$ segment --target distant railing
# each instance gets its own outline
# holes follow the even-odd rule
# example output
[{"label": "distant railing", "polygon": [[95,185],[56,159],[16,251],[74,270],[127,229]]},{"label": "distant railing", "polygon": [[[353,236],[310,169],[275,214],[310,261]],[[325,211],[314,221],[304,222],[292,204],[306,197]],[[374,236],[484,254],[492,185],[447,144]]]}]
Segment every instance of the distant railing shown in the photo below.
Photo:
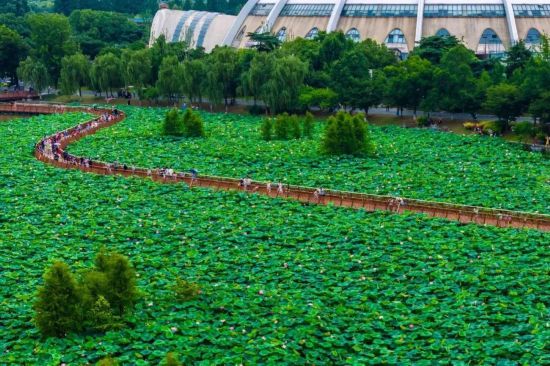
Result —
[{"label": "distant railing", "polygon": [[[258,193],[274,197],[289,198],[312,204],[332,205],[373,211],[380,210],[401,213],[407,212],[420,213],[465,223],[471,223],[501,227],[530,228],[550,232],[550,215],[542,214],[431,201],[335,190],[325,190],[320,193],[316,188],[285,184],[279,187],[277,182],[271,183],[255,181],[244,187],[241,180],[233,178],[207,175],[196,176],[186,172],[179,172],[163,169],[151,169],[131,166],[121,163],[116,164],[86,159],[68,154],[65,155],[68,159],[55,158],[44,153],[41,146],[55,135],[62,136],[59,142],[62,151],[71,143],[104,128],[111,126],[123,120],[126,116],[121,112],[112,120],[99,123],[97,118],[57,133],[40,141],[36,146],[35,151],[36,158],[46,163],[67,169],[76,169],[97,174],[132,176],[147,178],[164,183],[174,183],[183,182],[192,187],[207,187],[226,190],[239,190],[251,193]],[[39,113],[44,114],[82,111],[99,115],[111,113],[110,109],[97,109],[86,107],[75,107],[23,104],[15,104],[16,108],[26,113]],[[0,105],[0,111],[6,106]],[[78,163],[84,160],[88,163]]]}]

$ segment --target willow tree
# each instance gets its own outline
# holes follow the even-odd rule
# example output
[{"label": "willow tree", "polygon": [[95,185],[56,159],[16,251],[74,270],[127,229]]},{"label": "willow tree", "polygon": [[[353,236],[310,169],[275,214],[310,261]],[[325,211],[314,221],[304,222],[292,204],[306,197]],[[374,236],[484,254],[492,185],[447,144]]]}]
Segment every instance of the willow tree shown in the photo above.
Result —
[{"label": "willow tree", "polygon": [[151,78],[152,60],[150,51],[147,49],[133,51],[131,50],[124,50],[122,54],[122,65],[124,80],[127,87],[131,85],[140,90],[148,84]]},{"label": "willow tree", "polygon": [[80,98],[82,95],[82,87],[88,84],[90,79],[90,61],[81,53],[70,56],[63,57],[61,64],[62,64],[60,76],[60,86],[64,94],[72,94],[78,90]]},{"label": "willow tree", "polygon": [[262,98],[266,103],[270,109],[271,113],[278,113],[284,111],[295,110],[298,104],[299,92],[304,83],[304,79],[308,71],[307,63],[302,61],[296,56],[290,55],[288,56],[278,57],[273,64],[268,79],[262,91]]},{"label": "willow tree", "polygon": [[46,67],[41,61],[28,57],[26,60],[21,62],[17,70],[18,77],[22,80],[28,85],[31,85],[38,93],[40,96],[40,92],[46,88],[49,84],[49,75],[48,71]]},{"label": "willow tree", "polygon": [[99,56],[94,60],[91,71],[91,79],[94,86],[101,94],[102,91],[109,92],[112,97],[113,95],[113,89],[119,88],[124,85],[122,74],[122,64],[120,59],[115,55],[111,53],[107,53],[107,54]]}]

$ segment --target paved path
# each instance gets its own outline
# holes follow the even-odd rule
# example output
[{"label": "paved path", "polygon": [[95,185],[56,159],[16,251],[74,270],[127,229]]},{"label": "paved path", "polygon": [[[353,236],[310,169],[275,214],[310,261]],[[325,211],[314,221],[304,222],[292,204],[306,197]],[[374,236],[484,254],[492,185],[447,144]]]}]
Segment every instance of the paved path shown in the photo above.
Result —
[{"label": "paved path", "polygon": [[[188,173],[130,167],[95,161],[90,163],[87,159],[66,154],[65,159],[60,156],[55,157],[51,152],[46,151],[44,147],[57,141],[61,153],[71,143],[104,128],[111,126],[124,120],[125,115],[121,113],[109,121],[103,121],[98,118],[45,138],[36,145],[35,152],[36,158],[46,163],[66,169],[76,169],[97,174],[132,176],[147,178],[163,183],[173,183],[184,182],[192,187],[207,187],[220,190],[239,190],[269,196],[297,200],[305,203],[340,206],[371,211],[381,210],[399,213],[408,212],[423,213],[429,216],[462,222],[501,227],[527,228],[550,231],[550,215],[546,215],[513,211],[402,198],[332,190],[327,190],[325,195],[317,195],[314,188],[286,185],[279,191],[274,183],[270,189],[266,182],[252,182],[246,190],[240,186],[238,179],[222,177],[206,176],[193,177]],[[0,104],[0,111],[40,114],[46,114],[76,111],[85,111],[98,115],[110,113],[109,109],[73,108],[61,106],[17,104],[13,106]]]}]

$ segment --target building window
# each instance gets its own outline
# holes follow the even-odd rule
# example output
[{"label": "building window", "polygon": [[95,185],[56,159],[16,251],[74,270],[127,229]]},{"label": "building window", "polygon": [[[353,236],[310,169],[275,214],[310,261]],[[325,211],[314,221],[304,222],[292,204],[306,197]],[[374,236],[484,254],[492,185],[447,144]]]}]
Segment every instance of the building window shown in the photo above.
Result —
[{"label": "building window", "polygon": [[514,14],[518,17],[550,17],[550,4],[525,4],[519,5],[513,5]]},{"label": "building window", "polygon": [[417,5],[407,4],[400,5],[400,4],[391,5],[375,4],[346,4],[343,8],[341,16],[346,17],[416,17],[417,13]]},{"label": "building window", "polygon": [[436,32],[436,36],[443,37],[449,37],[450,35],[449,31],[443,27]]},{"label": "building window", "polygon": [[267,16],[273,8],[275,4],[271,3],[257,3],[253,8],[250,13],[249,15],[260,16]]},{"label": "building window", "polygon": [[315,16],[319,17],[330,16],[332,12],[334,5],[332,4],[288,4],[283,7],[279,16],[298,16],[311,17]]},{"label": "building window", "polygon": [[399,29],[393,29],[388,35],[385,41],[386,44],[405,44],[406,42],[404,33]]},{"label": "building window", "polygon": [[284,42],[286,38],[286,31],[287,31],[286,27],[282,27],[277,33],[276,35],[277,39],[281,42]]},{"label": "building window", "polygon": [[525,42],[530,45],[539,45],[541,40],[541,36],[540,32],[536,29],[535,28],[531,28],[527,33],[526,37]]},{"label": "building window", "polygon": [[306,34],[305,39],[311,40],[316,38],[318,35],[319,31],[317,27],[314,27]]},{"label": "building window", "polygon": [[505,49],[503,44],[500,38],[497,33],[493,30],[489,28],[485,29],[481,36],[478,47],[476,51],[477,55],[488,55],[491,57],[499,57],[504,55]]},{"label": "building window", "polygon": [[504,5],[494,4],[427,4],[424,9],[424,17],[430,18],[437,17],[505,17],[505,12]]},{"label": "building window", "polygon": [[350,39],[355,42],[360,42],[361,39],[359,31],[355,28],[351,28],[346,32],[346,36],[349,40]]}]

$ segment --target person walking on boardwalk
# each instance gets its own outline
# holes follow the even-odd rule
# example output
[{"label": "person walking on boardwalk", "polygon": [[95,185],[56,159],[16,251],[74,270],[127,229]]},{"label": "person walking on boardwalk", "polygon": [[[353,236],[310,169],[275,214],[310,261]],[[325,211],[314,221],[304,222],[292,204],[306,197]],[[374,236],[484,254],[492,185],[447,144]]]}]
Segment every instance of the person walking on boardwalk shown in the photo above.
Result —
[{"label": "person walking on boardwalk", "polygon": [[271,194],[272,189],[272,185],[271,182],[268,182],[266,186],[266,190],[268,194]]},{"label": "person walking on boardwalk", "polygon": [[280,181],[277,185],[277,194],[283,194],[284,192],[284,188],[282,183]]}]

